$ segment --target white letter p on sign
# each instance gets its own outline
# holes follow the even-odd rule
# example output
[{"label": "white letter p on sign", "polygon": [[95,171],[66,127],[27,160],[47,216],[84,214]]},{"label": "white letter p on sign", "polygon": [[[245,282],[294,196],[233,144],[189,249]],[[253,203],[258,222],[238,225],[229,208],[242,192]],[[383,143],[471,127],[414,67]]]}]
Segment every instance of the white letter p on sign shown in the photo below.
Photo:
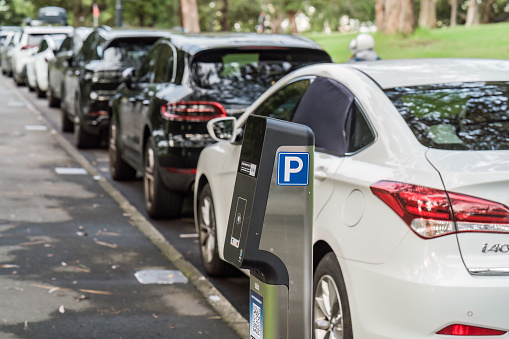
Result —
[{"label": "white letter p on sign", "polygon": [[[284,160],[285,160],[285,164],[284,181],[286,182],[290,181],[290,174],[295,173],[297,173],[301,171],[303,167],[303,161],[299,157],[291,156],[286,156]],[[292,162],[296,162],[298,163],[297,167],[293,168],[291,166]]]}]

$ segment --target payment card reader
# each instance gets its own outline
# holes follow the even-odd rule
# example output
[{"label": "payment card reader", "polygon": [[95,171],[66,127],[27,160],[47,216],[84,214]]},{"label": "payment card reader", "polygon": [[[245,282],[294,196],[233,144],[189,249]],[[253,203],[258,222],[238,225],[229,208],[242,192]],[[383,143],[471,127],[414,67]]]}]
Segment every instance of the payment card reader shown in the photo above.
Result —
[{"label": "payment card reader", "polygon": [[312,240],[314,135],[311,129],[307,126],[259,116],[250,116],[246,124],[230,212],[224,248],[224,258],[235,267],[250,269],[250,338],[311,338],[312,324]]}]

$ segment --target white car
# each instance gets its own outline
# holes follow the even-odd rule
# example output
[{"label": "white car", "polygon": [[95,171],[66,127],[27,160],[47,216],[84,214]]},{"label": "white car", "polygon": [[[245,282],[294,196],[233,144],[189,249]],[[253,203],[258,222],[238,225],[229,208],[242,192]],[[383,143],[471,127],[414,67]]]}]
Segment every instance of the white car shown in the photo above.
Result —
[{"label": "white car", "polygon": [[59,48],[63,41],[68,36],[65,34],[46,35],[43,40],[42,40],[36,53],[28,59],[26,67],[27,67],[27,80],[29,88],[35,90],[39,98],[44,98],[48,89],[48,61],[55,57],[55,51]]},{"label": "white car", "polygon": [[17,85],[24,85],[27,80],[27,70],[26,65],[31,56],[32,56],[37,52],[40,43],[43,39],[45,35],[53,35],[70,34],[74,31],[72,26],[28,26],[23,28],[23,32],[19,42],[12,50],[11,60],[13,77]]},{"label": "white car", "polygon": [[509,338],[509,323],[507,309],[509,302],[509,119],[509,61],[466,59],[414,59],[342,64],[321,64],[300,69],[280,80],[265,93],[239,118],[219,118],[209,122],[208,130],[219,142],[203,150],[198,163],[194,193],[195,219],[205,271],[216,276],[227,274],[231,268],[222,260],[225,236],[241,144],[241,131],[249,114],[256,114],[306,124],[314,130],[316,141],[314,164],[314,214],[313,237],[314,287],[313,338],[447,338],[458,335]]}]

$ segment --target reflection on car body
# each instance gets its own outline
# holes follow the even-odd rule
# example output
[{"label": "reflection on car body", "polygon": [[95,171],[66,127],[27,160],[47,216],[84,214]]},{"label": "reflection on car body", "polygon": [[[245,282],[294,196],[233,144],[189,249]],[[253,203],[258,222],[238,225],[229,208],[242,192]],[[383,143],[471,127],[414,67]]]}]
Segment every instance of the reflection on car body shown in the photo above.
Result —
[{"label": "reflection on car body", "polygon": [[109,148],[110,152],[110,169],[113,178],[117,180],[134,178],[137,170],[144,173],[145,199],[148,212],[151,217],[158,218],[179,216],[184,196],[191,189],[199,154],[203,148],[213,142],[206,129],[207,120],[220,116],[238,116],[261,94],[277,80],[292,70],[314,63],[331,61],[329,55],[313,42],[302,37],[279,35],[265,35],[233,33],[200,35],[172,33],[168,38],[161,39],[153,48],[135,75],[131,72],[126,74],[126,80],[110,103],[112,114]]},{"label": "reflection on car body", "polygon": [[444,335],[509,336],[509,326],[503,310],[509,299],[509,258],[499,251],[487,251],[495,246],[509,243],[509,113],[508,101],[509,61],[461,59],[424,59],[420,60],[391,60],[342,65],[317,65],[298,70],[281,80],[265,93],[240,118],[214,119],[207,126],[213,137],[227,139],[205,148],[199,157],[194,192],[195,222],[204,267],[211,276],[227,275],[232,269],[222,259],[227,224],[240,151],[240,130],[251,113],[309,125],[315,133],[313,254],[314,270],[313,334],[315,338],[438,338]]}]

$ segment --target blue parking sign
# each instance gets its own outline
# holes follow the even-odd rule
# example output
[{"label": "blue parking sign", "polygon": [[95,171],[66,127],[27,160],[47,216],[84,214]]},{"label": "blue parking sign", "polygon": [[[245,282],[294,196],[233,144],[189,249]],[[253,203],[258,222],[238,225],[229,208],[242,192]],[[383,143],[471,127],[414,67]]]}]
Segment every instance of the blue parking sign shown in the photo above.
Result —
[{"label": "blue parking sign", "polygon": [[309,183],[309,167],[310,157],[308,152],[278,152],[277,169],[277,184],[281,186],[307,186]]}]

